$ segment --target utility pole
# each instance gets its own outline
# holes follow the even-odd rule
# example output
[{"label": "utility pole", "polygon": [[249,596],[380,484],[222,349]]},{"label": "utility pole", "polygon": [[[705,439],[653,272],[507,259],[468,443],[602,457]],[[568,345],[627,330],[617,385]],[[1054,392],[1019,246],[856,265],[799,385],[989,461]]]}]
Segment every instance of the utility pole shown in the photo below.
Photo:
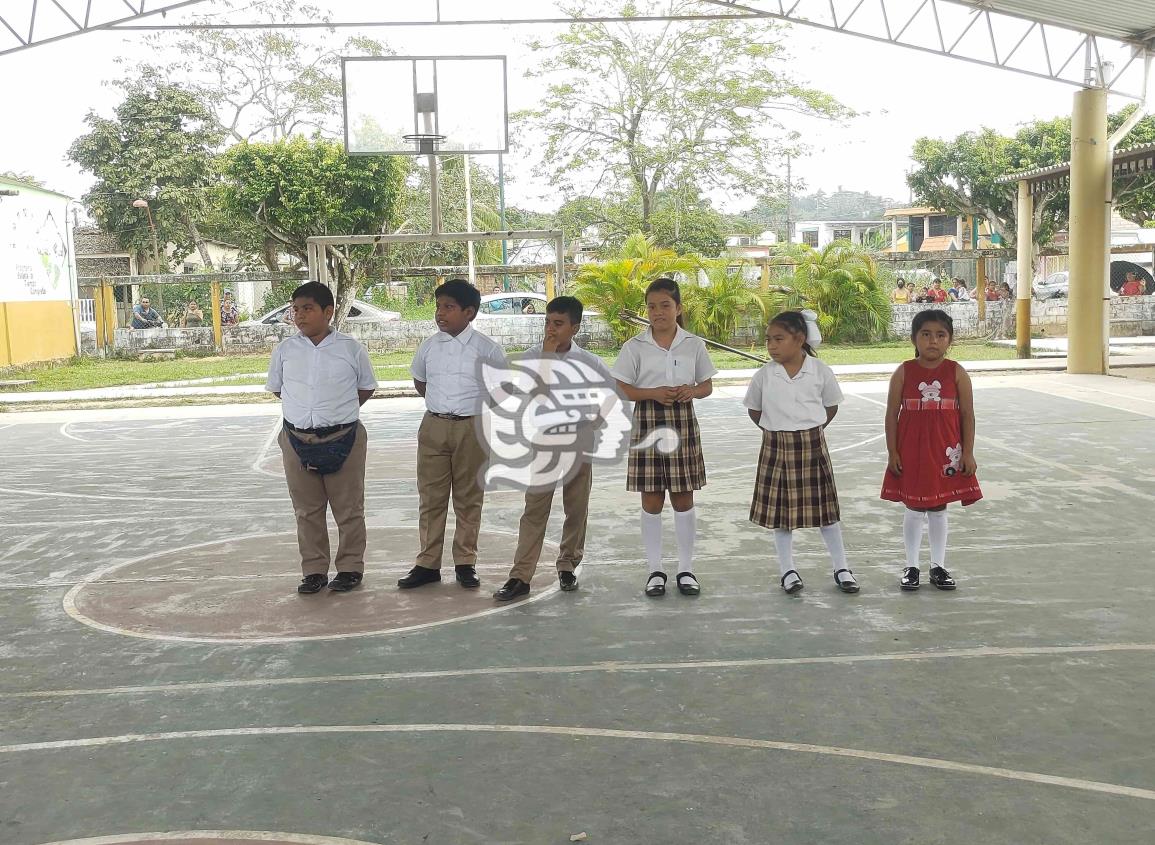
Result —
[{"label": "utility pole", "polygon": [[[463,156],[465,181],[466,223],[466,232],[473,232],[473,211],[471,177],[471,162],[469,154]],[[468,278],[470,283],[476,287],[477,284],[473,241],[466,241],[467,252]]]},{"label": "utility pole", "polygon": [[787,200],[786,205],[786,240],[787,244],[793,243],[792,201],[793,197],[792,182],[792,155],[787,152],[786,159],[786,168],[787,172],[786,183]]}]

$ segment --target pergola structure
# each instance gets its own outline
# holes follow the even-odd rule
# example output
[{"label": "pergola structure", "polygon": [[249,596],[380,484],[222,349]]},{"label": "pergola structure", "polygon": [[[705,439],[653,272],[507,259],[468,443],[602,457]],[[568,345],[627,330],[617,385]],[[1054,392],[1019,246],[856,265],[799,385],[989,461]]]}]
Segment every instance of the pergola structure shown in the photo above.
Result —
[{"label": "pergola structure", "polygon": [[[196,29],[343,28],[393,28],[572,24],[576,20],[639,24],[665,20],[761,19],[783,21],[885,43],[1075,86],[1070,177],[1071,276],[1068,371],[1099,374],[1107,371],[1104,278],[1108,250],[1114,149],[1146,111],[1155,56],[1155,3],[1150,0],[796,0],[701,0],[700,9],[690,14],[639,16],[589,15],[578,18],[560,14],[555,3],[542,0],[539,15],[501,16],[508,5],[497,0],[477,0],[471,7],[480,10],[474,18],[443,17],[439,0],[382,0],[378,17],[369,20],[291,21],[275,23],[214,14],[210,0],[33,0],[29,3],[0,5],[0,56],[95,31],[129,32]],[[1019,240],[1021,274],[1030,278],[1031,245],[1031,179],[1019,180]],[[1141,102],[1129,121],[1112,135],[1107,132],[1107,96],[1112,92]],[[1029,336],[1029,284],[1019,284],[1020,337]]]}]

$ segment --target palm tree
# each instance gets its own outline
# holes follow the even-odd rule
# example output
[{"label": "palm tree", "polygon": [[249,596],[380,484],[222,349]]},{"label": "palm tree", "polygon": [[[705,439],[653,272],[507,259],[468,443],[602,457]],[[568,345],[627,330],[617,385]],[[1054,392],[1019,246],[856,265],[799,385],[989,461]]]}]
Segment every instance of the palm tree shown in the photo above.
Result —
[{"label": "palm tree", "polygon": [[620,344],[637,332],[637,328],[626,320],[627,312],[638,313],[645,311],[645,290],[649,283],[657,278],[679,274],[687,275],[694,272],[697,262],[691,257],[683,257],[668,249],[655,247],[653,241],[640,234],[635,234],[627,238],[616,256],[607,261],[583,265],[575,276],[573,294],[588,307],[599,310]]},{"label": "palm tree", "polygon": [[744,317],[754,313],[761,317],[765,314],[764,304],[758,293],[747,285],[741,265],[734,267],[727,258],[716,259],[702,259],[699,265],[708,283],[698,286],[687,286],[683,293],[684,309],[689,327],[695,334],[723,343],[729,342]]},{"label": "palm tree", "polygon": [[819,328],[827,339],[840,342],[868,342],[885,338],[889,324],[890,304],[887,293],[879,277],[879,266],[869,251],[845,241],[836,241],[819,251],[804,245],[790,247],[788,252],[797,262],[789,287],[770,293],[766,299],[773,310],[811,308],[819,314]]}]

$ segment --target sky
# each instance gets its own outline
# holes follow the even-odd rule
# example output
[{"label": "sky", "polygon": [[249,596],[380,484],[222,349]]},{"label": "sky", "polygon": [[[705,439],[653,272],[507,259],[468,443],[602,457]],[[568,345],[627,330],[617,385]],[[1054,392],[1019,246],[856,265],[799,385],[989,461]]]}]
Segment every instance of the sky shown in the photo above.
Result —
[{"label": "sky", "polygon": [[[1069,114],[1075,87],[804,26],[791,25],[783,35],[790,57],[785,66],[795,78],[829,93],[862,114],[842,126],[811,121],[802,127],[809,154],[794,161],[794,177],[799,193],[840,190],[867,191],[905,203],[910,197],[904,176],[912,166],[909,153],[917,137],[949,137],[985,126],[1010,134],[1023,122]],[[90,108],[108,116],[119,95],[106,82],[120,74],[115,57],[150,58],[150,52],[131,36],[117,33],[91,33],[0,58],[0,169],[28,172],[58,191],[80,197],[91,180],[64,159],[71,142],[84,131],[83,118]],[[525,42],[558,32],[559,27],[470,27],[369,30],[365,33],[384,41],[398,54],[508,54],[510,110],[533,106],[543,83],[522,76],[534,60]],[[548,185],[532,175],[530,153],[506,158],[508,204],[545,211],[558,202]],[[710,196],[721,209],[735,213],[754,204],[751,197],[716,195]],[[357,16],[357,0],[330,0],[337,18]],[[505,8],[519,5],[540,13],[547,4],[536,0],[504,0]],[[1128,101],[1113,97],[1112,111]],[[358,33],[354,30],[341,30],[341,39]]]}]

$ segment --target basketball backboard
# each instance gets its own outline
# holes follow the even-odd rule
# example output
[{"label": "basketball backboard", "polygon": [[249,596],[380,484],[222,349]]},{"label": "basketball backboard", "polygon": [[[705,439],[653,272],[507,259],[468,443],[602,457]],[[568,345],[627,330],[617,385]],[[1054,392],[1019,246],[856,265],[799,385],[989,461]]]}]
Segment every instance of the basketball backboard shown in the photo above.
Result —
[{"label": "basketball backboard", "polygon": [[342,65],[346,152],[352,155],[492,154],[508,152],[508,116],[507,65],[505,56],[389,56],[344,58]]}]

